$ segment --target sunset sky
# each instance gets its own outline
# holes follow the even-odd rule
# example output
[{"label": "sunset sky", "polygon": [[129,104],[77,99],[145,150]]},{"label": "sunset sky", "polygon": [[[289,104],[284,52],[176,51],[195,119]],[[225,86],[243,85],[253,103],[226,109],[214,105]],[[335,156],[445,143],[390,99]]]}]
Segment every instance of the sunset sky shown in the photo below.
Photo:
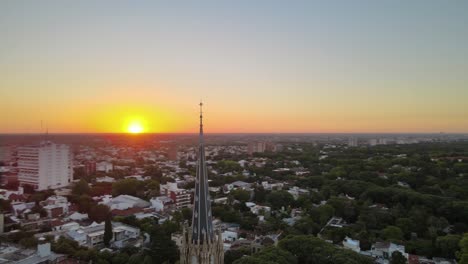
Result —
[{"label": "sunset sky", "polygon": [[468,1],[374,1],[163,1],[32,1],[2,0],[0,7],[0,133],[41,133],[41,119],[53,133],[126,132],[133,121],[141,124],[145,132],[197,132],[199,99],[205,102],[206,132],[468,132]]}]

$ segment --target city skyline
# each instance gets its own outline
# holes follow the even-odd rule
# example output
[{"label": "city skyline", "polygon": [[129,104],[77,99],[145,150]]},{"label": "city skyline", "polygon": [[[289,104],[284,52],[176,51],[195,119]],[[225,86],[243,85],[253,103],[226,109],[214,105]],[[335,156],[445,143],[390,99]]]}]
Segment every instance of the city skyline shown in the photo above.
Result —
[{"label": "city skyline", "polygon": [[206,107],[205,124],[212,133],[468,133],[467,83],[468,61],[468,18],[465,13],[467,2],[405,1],[380,2],[368,1],[313,3],[301,0],[286,4],[276,1],[266,3],[243,1],[219,3],[206,1],[194,3],[116,2],[111,1],[66,3],[59,1],[1,1],[0,6],[0,107],[1,133],[44,133],[46,126],[50,133],[196,133],[197,102],[202,99]]}]

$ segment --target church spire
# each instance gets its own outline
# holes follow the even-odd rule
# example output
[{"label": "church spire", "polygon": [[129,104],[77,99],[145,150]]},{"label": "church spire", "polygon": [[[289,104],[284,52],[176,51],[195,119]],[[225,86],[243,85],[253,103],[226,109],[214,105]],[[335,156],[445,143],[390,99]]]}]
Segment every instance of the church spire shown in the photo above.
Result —
[{"label": "church spire", "polygon": [[199,139],[199,143],[202,144],[203,142],[203,111],[202,106],[203,108],[203,104],[200,100],[199,107],[200,105],[200,126]]},{"label": "church spire", "polygon": [[180,264],[224,264],[224,251],[222,235],[220,230],[214,231],[212,219],[211,204],[208,185],[208,179],[205,156],[203,129],[203,113],[202,109],[203,103],[200,101],[200,125],[198,151],[197,153],[198,159],[196,171],[195,190],[192,221],[191,232],[184,228],[183,231],[183,239],[180,248]]},{"label": "church spire", "polygon": [[203,103],[200,101],[200,130],[199,135],[198,158],[196,175],[195,190],[192,224],[192,241],[200,244],[212,242],[214,235],[212,223],[212,219],[211,204],[208,186],[208,179],[206,165],[204,144],[203,125],[203,110],[202,112]]}]

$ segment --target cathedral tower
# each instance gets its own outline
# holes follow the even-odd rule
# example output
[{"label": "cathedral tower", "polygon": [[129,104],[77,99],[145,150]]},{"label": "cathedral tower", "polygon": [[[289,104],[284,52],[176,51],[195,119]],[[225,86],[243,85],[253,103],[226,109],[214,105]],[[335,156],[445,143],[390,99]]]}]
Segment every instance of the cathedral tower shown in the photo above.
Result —
[{"label": "cathedral tower", "polygon": [[220,231],[215,231],[213,227],[212,218],[211,204],[208,186],[208,179],[205,158],[205,154],[203,132],[203,120],[202,103],[200,103],[200,129],[199,134],[198,157],[195,186],[195,192],[192,219],[192,225],[190,229],[184,228],[183,235],[183,242],[181,247],[180,264],[224,264],[224,259],[223,241]]}]

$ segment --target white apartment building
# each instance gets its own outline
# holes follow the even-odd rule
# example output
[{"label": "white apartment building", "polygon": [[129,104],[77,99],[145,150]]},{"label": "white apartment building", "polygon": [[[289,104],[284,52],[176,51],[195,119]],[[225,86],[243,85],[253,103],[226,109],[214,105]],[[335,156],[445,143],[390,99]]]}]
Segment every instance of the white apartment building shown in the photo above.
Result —
[{"label": "white apartment building", "polygon": [[55,189],[68,186],[73,179],[72,153],[69,146],[56,144],[49,142],[43,142],[38,145],[19,147],[18,150],[18,179],[21,185],[32,185],[37,190]]},{"label": "white apartment building", "polygon": [[171,199],[172,199],[175,204],[176,209],[179,209],[192,206],[191,205],[191,195],[184,189],[179,189],[177,185],[177,183],[167,182],[167,184],[161,184],[160,187],[160,193],[161,195],[165,195]]}]

